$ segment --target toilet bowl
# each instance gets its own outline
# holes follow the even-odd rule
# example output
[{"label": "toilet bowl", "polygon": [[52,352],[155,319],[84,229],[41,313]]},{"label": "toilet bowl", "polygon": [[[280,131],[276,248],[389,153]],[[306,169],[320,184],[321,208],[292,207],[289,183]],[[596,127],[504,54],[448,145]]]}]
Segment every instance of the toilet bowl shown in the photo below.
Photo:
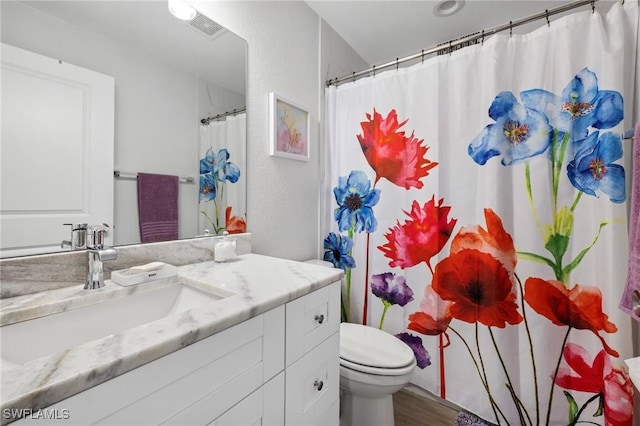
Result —
[{"label": "toilet bowl", "polygon": [[406,344],[392,335],[373,327],[343,322],[340,327],[340,348],[341,426],[394,426],[394,416],[392,395],[404,387],[409,381],[416,364],[414,353]]}]

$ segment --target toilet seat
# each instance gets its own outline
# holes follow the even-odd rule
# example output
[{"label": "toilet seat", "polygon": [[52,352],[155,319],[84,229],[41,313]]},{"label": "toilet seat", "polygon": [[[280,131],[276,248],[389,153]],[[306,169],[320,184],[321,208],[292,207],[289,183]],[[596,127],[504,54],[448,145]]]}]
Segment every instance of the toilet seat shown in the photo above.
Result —
[{"label": "toilet seat", "polygon": [[400,368],[392,368],[394,369],[372,367],[364,365],[353,363],[350,362],[341,358],[340,361],[340,367],[357,372],[371,375],[382,376],[403,376],[412,372],[416,365],[415,359],[412,360],[410,364],[404,367]]},{"label": "toilet seat", "polygon": [[416,363],[414,354],[409,346],[391,334],[369,326],[349,323],[340,323],[340,365],[345,368],[364,373],[385,376],[398,376],[406,374],[412,371]]}]

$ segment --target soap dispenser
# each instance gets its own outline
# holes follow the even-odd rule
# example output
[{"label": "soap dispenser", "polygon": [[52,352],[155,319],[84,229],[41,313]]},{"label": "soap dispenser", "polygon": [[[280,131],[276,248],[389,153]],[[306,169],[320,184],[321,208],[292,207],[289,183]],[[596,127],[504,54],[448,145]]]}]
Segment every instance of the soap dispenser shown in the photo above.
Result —
[{"label": "soap dispenser", "polygon": [[222,238],[214,245],[214,261],[219,262],[225,262],[237,258],[236,241],[235,237],[231,237],[227,231],[225,231]]}]

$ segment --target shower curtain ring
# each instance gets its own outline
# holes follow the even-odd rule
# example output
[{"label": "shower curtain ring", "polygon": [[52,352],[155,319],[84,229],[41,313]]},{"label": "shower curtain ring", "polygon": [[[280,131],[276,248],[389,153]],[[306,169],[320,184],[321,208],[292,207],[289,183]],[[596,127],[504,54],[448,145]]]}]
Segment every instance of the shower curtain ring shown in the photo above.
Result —
[{"label": "shower curtain ring", "polygon": [[550,22],[548,9],[546,9],[545,12],[546,19],[548,27],[550,27]]},{"label": "shower curtain ring", "polygon": [[356,79],[356,75],[355,77],[356,72],[354,71],[352,75],[352,80],[355,84]]},{"label": "shower curtain ring", "polygon": [[396,71],[398,71],[399,67],[399,59],[397,56],[396,61]]},{"label": "shower curtain ring", "polygon": [[451,57],[451,55],[453,50],[452,47],[452,40],[450,40],[449,43],[449,53]]},{"label": "shower curtain ring", "polygon": [[512,22],[511,20],[509,23],[510,37],[512,36],[513,29]]},{"label": "shower curtain ring", "polygon": [[376,68],[374,64],[372,68],[373,72],[373,77],[375,77],[375,72]]},{"label": "shower curtain ring", "polygon": [[593,13],[595,13],[595,0],[594,0],[591,2],[592,12]]},{"label": "shower curtain ring", "polygon": [[421,62],[423,65],[424,61],[424,49],[422,49],[421,52]]},{"label": "shower curtain ring", "polygon": [[482,30],[481,39],[481,45],[485,44],[484,43],[484,39],[485,35],[484,34],[484,29]]}]

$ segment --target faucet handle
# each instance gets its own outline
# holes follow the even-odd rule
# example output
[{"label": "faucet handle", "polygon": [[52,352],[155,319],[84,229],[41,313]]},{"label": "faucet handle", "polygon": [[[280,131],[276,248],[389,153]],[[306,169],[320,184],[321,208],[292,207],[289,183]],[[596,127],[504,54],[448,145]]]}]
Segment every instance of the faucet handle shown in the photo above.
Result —
[{"label": "faucet handle", "polygon": [[104,248],[104,235],[110,228],[108,224],[104,223],[100,225],[90,225],[87,229],[87,248],[97,249],[100,250]]}]

